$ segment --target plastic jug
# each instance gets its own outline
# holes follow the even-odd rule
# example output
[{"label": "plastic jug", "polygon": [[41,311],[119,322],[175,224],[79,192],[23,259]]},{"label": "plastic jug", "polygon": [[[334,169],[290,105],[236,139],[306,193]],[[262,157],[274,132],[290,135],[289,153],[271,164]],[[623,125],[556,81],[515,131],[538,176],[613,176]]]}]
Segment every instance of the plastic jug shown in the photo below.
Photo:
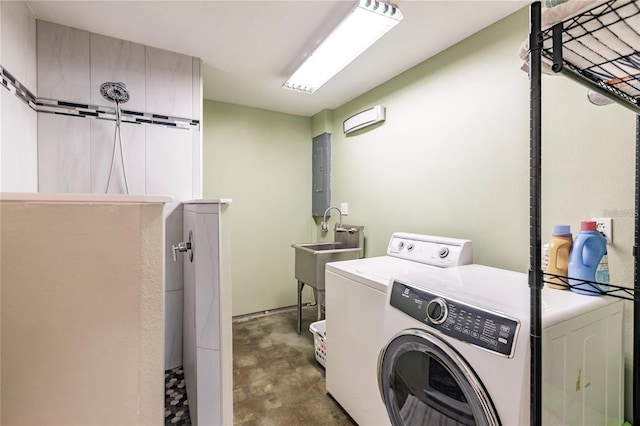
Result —
[{"label": "plastic jug", "polygon": [[578,234],[574,242],[569,258],[568,274],[573,279],[568,280],[572,286],[571,290],[579,294],[592,295],[599,295],[601,294],[585,291],[585,289],[594,291],[598,288],[603,291],[607,291],[610,286],[601,284],[593,285],[586,283],[581,283],[581,280],[595,281],[595,276],[596,270],[606,250],[606,239],[596,230],[596,222],[592,221],[583,221],[581,224],[581,230]]},{"label": "plastic jug", "polygon": [[[552,236],[549,242],[549,257],[546,272],[552,274],[561,275],[566,277],[568,274],[569,255],[573,241],[569,225],[554,225]],[[568,289],[565,280],[553,277],[547,277],[547,285],[551,288],[564,290]]]}]

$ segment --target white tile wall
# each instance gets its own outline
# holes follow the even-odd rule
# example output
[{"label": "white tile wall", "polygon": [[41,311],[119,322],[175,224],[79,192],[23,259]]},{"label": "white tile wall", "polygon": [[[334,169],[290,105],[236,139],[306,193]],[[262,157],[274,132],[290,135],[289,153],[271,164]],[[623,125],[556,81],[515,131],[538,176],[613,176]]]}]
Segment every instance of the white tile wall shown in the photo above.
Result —
[{"label": "white tile wall", "polygon": [[221,364],[220,351],[197,347],[198,376],[205,379],[197,381],[197,399],[201,402],[208,402],[198,404],[197,409],[197,415],[199,419],[208,419],[207,424],[219,425],[222,424],[221,389]]},{"label": "white tile wall", "polygon": [[179,129],[165,128],[158,126],[148,126],[146,134],[146,193],[152,195],[171,195],[177,200],[187,200],[192,198],[192,137],[189,131]]},{"label": "white tile wall", "polygon": [[[36,192],[38,187],[37,130],[37,113],[4,88],[0,88],[0,191]],[[36,95],[36,22],[25,2],[0,2],[0,63],[30,90]]]},{"label": "white tile wall", "polygon": [[137,111],[146,111],[145,104],[146,95],[145,78],[145,46],[139,44],[100,35],[91,33],[90,37],[91,41],[91,74],[90,101],[92,105],[113,106],[111,102],[102,97],[99,91],[100,84],[110,81],[125,83],[130,93],[130,100],[122,108]]},{"label": "white tile wall", "polygon": [[202,132],[194,129],[192,132],[192,167],[193,171],[192,192],[192,199],[200,199],[203,197],[202,186]]},{"label": "white tile wall", "polygon": [[[183,307],[183,290],[166,291],[165,293],[165,369],[176,367],[182,364],[182,329]],[[166,367],[166,365],[170,365],[174,367]]]},{"label": "white tile wall", "polygon": [[24,1],[3,2],[0,5],[2,12],[1,20],[2,36],[0,40],[0,64],[36,95],[36,21]]},{"label": "white tile wall", "polygon": [[90,103],[90,36],[88,32],[39,20],[37,24],[38,97],[54,99],[85,104]]},{"label": "white tile wall", "polygon": [[[181,307],[183,302],[183,266],[186,256],[180,252],[176,256],[176,262],[173,261],[172,246],[187,240],[183,233],[183,205],[179,202],[165,204],[164,212],[165,224],[165,288],[167,299],[171,297],[177,297],[177,290],[179,290]],[[172,316],[168,306],[165,313],[167,319],[165,330],[165,338],[168,345],[171,342],[177,342],[178,346],[167,347],[165,354],[165,369],[170,369],[182,365],[183,361],[182,347],[183,331],[183,322],[184,314],[181,313],[180,317]]]},{"label": "white tile wall", "polygon": [[[197,366],[196,329],[196,291],[195,287],[197,256],[193,256],[196,262],[188,262],[184,264],[183,272],[184,282],[184,291],[183,340],[183,367],[187,389],[187,392],[194,395],[189,409],[191,413],[197,412]],[[188,234],[188,230],[195,229],[195,213],[186,207],[183,211],[183,216],[184,234]]]},{"label": "white tile wall", "polygon": [[192,57],[146,46],[146,112],[181,117],[192,117]]},{"label": "white tile wall", "polygon": [[[115,122],[103,120],[87,119],[90,123],[91,171],[91,193],[105,193],[113,154]],[[126,175],[130,194],[145,194],[145,160],[146,126],[137,124],[121,123],[121,133]],[[125,189],[120,151],[118,145],[113,175],[110,186],[109,193],[124,194]]]},{"label": "white tile wall", "polygon": [[38,113],[38,154],[39,192],[66,192],[87,193],[91,191],[90,150],[90,119],[43,113]]},{"label": "white tile wall", "polygon": [[[192,162],[193,174],[193,178],[192,199],[199,199],[203,197],[202,186],[202,126],[199,131],[192,130],[192,150],[193,158]],[[202,93],[201,70],[200,71],[201,61],[199,58],[193,58],[193,72],[192,91],[193,95],[192,104],[192,117],[202,121],[202,103],[203,97]]]},{"label": "white tile wall", "polygon": [[201,68],[201,59],[193,57],[192,60],[192,91],[193,95],[192,100],[192,118],[201,119],[202,111],[202,106],[203,98],[202,94],[201,73],[200,66]]},{"label": "white tile wall", "polygon": [[197,339],[196,344],[198,348],[204,348],[220,350],[220,280],[220,266],[217,260],[220,258],[219,245],[219,214],[195,214],[195,244],[198,250],[199,260],[196,264],[196,280],[204,280],[206,284],[196,283],[196,327]]},{"label": "white tile wall", "polygon": [[165,263],[166,267],[165,282],[165,291],[171,291],[179,289],[183,289],[183,263],[186,256],[180,252],[176,256],[176,262],[173,261],[172,245],[177,245],[179,242],[186,241],[183,231],[183,208],[179,201],[174,203],[167,203],[164,208],[166,240]]},{"label": "white tile wall", "polygon": [[37,192],[38,187],[37,120],[37,114],[21,100],[4,88],[0,88],[1,119],[0,134],[0,156],[1,160],[0,167],[0,190],[10,192]]}]

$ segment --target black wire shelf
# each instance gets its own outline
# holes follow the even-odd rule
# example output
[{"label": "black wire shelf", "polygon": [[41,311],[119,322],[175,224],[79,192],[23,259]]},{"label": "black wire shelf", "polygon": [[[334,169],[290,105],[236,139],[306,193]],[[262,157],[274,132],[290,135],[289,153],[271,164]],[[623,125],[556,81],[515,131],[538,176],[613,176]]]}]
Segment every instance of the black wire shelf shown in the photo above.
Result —
[{"label": "black wire shelf", "polygon": [[548,63],[552,64],[552,71],[566,75],[604,96],[624,101],[624,105],[640,114],[640,0],[610,0],[542,31],[542,45],[541,53]]},{"label": "black wire shelf", "polygon": [[[636,113],[636,135],[635,212],[640,211],[640,0],[609,0],[582,11],[556,24],[543,24],[541,17],[541,1],[534,1],[530,7],[529,59],[530,99],[530,266],[529,274],[530,300],[530,343],[531,347],[530,368],[530,425],[542,426],[542,355],[541,290],[545,283],[563,286],[569,289],[577,286],[582,293],[607,296],[633,301],[633,354],[640,354],[640,253],[640,215],[636,214],[634,221],[634,271],[633,288],[582,280],[574,281],[571,277],[543,273],[541,265],[542,250],[541,243],[542,135],[542,74],[558,73],[604,97]],[[634,402],[640,399],[640,356],[634,356],[632,370],[632,395]],[[633,404],[633,424],[640,425],[640,404]],[[588,99],[598,104],[605,104],[590,94]]]},{"label": "black wire shelf", "polygon": [[605,296],[609,296],[626,300],[635,301],[640,301],[640,291],[634,291],[634,288],[624,287],[612,284],[602,283],[594,281],[576,279],[566,276],[547,273],[543,273],[543,283],[563,287],[570,290],[575,289],[590,295]]}]

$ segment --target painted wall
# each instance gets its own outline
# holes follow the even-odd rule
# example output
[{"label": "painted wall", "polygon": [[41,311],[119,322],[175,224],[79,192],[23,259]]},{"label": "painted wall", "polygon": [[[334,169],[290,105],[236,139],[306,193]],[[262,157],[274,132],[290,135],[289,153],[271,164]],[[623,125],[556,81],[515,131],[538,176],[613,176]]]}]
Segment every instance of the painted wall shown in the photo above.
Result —
[{"label": "painted wall", "polygon": [[[100,84],[107,81],[126,82],[131,95],[130,101],[122,109],[201,120],[201,83],[199,59],[44,21],[37,21],[38,84],[40,97],[82,104],[112,107],[99,93]],[[201,134],[199,130],[187,130],[155,125],[122,123],[122,135],[127,176],[130,194],[169,195],[174,197],[175,202],[165,207],[166,229],[165,253],[166,275],[166,326],[165,369],[181,365],[183,296],[182,257],[174,264],[170,246],[182,241],[182,208],[179,202],[201,197]],[[54,192],[104,193],[111,163],[115,125],[114,121],[58,115],[38,112],[38,127],[39,192]],[[110,192],[124,193],[121,164],[118,157]]]},{"label": "painted wall", "polygon": [[[589,220],[594,217],[611,217],[613,221],[613,244],[608,246],[610,281],[615,284],[633,288],[633,260],[635,165],[635,114],[619,106],[595,107],[585,100],[585,89],[563,78],[549,77],[543,81],[543,236],[549,237],[554,223],[570,223],[574,237],[579,232],[581,220]],[[627,420],[632,420],[632,339],[633,309],[632,302],[626,300],[624,316],[624,338],[626,374],[625,387]]]},{"label": "painted wall", "polygon": [[[38,183],[37,156],[37,113],[5,88],[0,87],[0,190],[10,192],[36,192]],[[0,65],[36,94],[36,20],[24,1],[2,1],[0,5]]]},{"label": "painted wall", "polygon": [[[366,225],[366,256],[383,255],[392,231],[404,231],[473,239],[475,262],[522,272],[528,271],[529,230],[528,211],[529,84],[526,73],[520,71],[517,51],[528,32],[528,11],[523,9],[358,98],[333,111],[333,205],[349,201],[349,222]],[[614,216],[614,245],[608,250],[612,282],[633,286],[632,256],[634,181],[634,115],[619,106],[597,107],[587,103],[585,89],[561,77],[545,77],[543,91],[544,180],[543,185],[543,234],[547,239],[554,223],[569,223],[577,234],[580,221],[596,216]],[[355,113],[378,104],[387,107],[387,121],[346,138],[341,131],[342,121]],[[627,378],[630,373],[631,351],[631,311],[629,302],[626,313],[626,346]],[[323,128],[324,114],[313,118],[314,128]],[[630,384],[627,379],[627,416],[631,409]]]},{"label": "painted wall", "polygon": [[205,198],[231,198],[233,202],[228,231],[231,238],[233,315],[239,315],[297,304],[297,289],[294,274],[294,254],[291,244],[312,241],[311,194],[311,143],[309,118],[204,100],[203,185]]},{"label": "painted wall", "polygon": [[1,253],[2,364],[1,385],[2,425],[76,425],[84,424],[161,425],[164,403],[163,390],[163,255],[162,251],[163,231],[162,204],[102,202],[94,197],[88,202],[61,202],[42,194],[35,194],[32,200],[16,202],[3,200],[0,207]]},{"label": "painted wall", "polygon": [[[349,202],[349,222],[364,225],[367,237],[365,256],[384,255],[391,234],[396,231],[412,232],[471,239],[474,244],[474,258],[478,262],[516,270],[526,270],[528,246],[528,84],[526,74],[518,70],[517,48],[527,30],[527,26],[520,27],[522,19],[512,18],[494,25],[337,109],[333,113],[333,205]],[[385,106],[387,115],[384,123],[345,137],[341,130],[343,120],[358,112],[378,104]],[[498,245],[495,241],[494,233],[500,234]]]}]

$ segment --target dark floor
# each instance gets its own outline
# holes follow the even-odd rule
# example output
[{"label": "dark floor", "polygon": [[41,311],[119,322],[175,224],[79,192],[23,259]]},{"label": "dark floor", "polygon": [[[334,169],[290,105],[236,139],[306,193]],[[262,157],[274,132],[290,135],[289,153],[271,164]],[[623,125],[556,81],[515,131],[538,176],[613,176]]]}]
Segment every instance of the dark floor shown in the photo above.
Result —
[{"label": "dark floor", "polygon": [[[302,335],[296,335],[296,311],[292,310],[251,318],[234,321],[233,328],[234,376],[234,425],[349,425],[356,425],[333,399],[327,395],[325,387],[325,371],[315,360],[313,336],[308,330],[311,322],[315,321],[316,310],[314,306],[303,309],[303,318]],[[330,357],[330,344],[327,340],[327,357]]]},{"label": "dark floor", "polygon": [[[325,391],[325,371],[315,359],[313,335],[309,331],[309,325],[315,321],[316,307],[308,307],[303,310],[302,334],[298,336],[296,332],[296,310],[290,310],[233,320],[233,363],[234,425],[275,425],[279,426],[300,425],[321,425],[352,426],[356,424]],[[182,368],[166,371],[166,396],[165,425],[190,426]],[[327,341],[327,357],[330,357],[330,342]]]}]

